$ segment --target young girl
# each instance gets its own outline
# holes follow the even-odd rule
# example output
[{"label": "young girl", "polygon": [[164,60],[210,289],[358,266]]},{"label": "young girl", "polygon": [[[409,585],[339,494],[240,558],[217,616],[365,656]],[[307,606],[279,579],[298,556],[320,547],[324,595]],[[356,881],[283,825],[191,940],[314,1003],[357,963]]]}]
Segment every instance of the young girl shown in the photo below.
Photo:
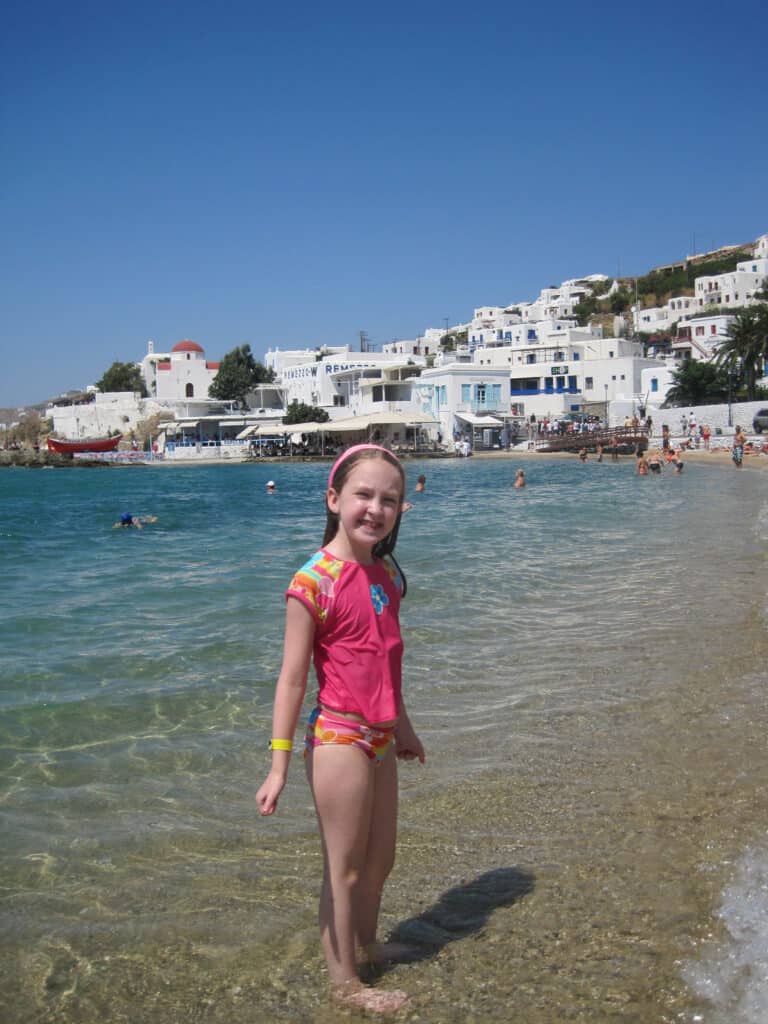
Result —
[{"label": "young girl", "polygon": [[322,548],[296,574],[288,587],[284,652],[274,703],[271,771],[255,797],[261,815],[273,814],[286,781],[293,737],[305,693],[310,657],[314,662],[318,685],[317,705],[310,715],[305,738],[306,767],[318,820],[325,863],[318,919],[333,995],[347,1005],[384,1013],[395,1012],[409,1000],[401,990],[378,990],[362,985],[358,975],[358,963],[385,960],[389,951],[375,941],[381,893],[394,862],[397,808],[397,758],[425,760],[424,750],[409,720],[401,694],[402,645],[398,613],[406,582],[393,556],[401,517],[405,482],[402,466],[393,454],[378,445],[356,445],[342,454],[331,469],[326,496],[327,522]]},{"label": "young girl", "polygon": [[516,472],[513,487],[518,489],[525,487],[526,483],[525,474],[523,469],[518,469]]}]

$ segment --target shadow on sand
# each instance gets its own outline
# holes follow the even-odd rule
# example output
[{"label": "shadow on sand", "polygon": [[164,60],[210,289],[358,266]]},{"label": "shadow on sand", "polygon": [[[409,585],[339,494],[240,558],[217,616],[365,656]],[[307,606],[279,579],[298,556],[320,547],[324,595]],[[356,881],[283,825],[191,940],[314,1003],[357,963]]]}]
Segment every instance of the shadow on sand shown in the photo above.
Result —
[{"label": "shadow on sand", "polygon": [[483,874],[472,880],[449,889],[436,902],[417,916],[403,921],[392,931],[388,941],[409,947],[409,952],[392,958],[391,963],[416,962],[432,957],[445,946],[479,931],[484,927],[494,910],[514,903],[532,891],[535,879],[532,874],[517,868],[498,868]]}]

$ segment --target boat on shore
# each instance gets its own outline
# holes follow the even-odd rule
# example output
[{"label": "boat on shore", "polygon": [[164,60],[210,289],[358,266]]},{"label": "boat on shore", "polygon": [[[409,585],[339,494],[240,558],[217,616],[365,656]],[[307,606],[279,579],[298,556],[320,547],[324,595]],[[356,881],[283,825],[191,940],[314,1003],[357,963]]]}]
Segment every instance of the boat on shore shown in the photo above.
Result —
[{"label": "boat on shore", "polygon": [[111,437],[72,439],[47,438],[48,450],[62,454],[71,454],[93,452],[109,452],[115,450],[122,438],[122,433]]}]

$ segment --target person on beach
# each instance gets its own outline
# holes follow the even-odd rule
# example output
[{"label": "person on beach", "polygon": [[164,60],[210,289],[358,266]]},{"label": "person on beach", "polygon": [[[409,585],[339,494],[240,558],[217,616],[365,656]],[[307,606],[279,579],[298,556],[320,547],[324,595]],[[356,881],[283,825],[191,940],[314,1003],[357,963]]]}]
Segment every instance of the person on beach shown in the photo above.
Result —
[{"label": "person on beach", "polygon": [[701,428],[701,434],[703,441],[704,450],[709,451],[710,449],[711,429],[710,424],[704,423]]},{"label": "person on beach", "polygon": [[426,481],[426,477],[424,474],[420,474],[417,479],[417,482],[415,486],[415,492],[423,492],[425,488]]},{"label": "person on beach", "polygon": [[266,490],[268,494],[276,493],[277,489],[276,485],[274,481],[271,480],[266,483]]},{"label": "person on beach", "polygon": [[517,489],[524,488],[526,485],[525,471],[522,468],[516,471],[513,487]]},{"label": "person on beach", "polygon": [[588,457],[586,448],[581,448],[578,453],[579,460],[582,462],[586,462]]},{"label": "person on beach", "polygon": [[649,455],[647,459],[648,467],[651,474],[661,474],[662,468],[662,464],[661,457],[658,451],[654,450]]},{"label": "person on beach", "polygon": [[649,471],[649,464],[645,457],[644,453],[640,452],[637,458],[636,471],[638,475],[648,475]]},{"label": "person on beach", "polygon": [[744,452],[744,446],[746,442],[746,437],[742,431],[740,425],[736,425],[732,449],[732,459],[737,468],[741,468]]},{"label": "person on beach", "polygon": [[398,608],[407,588],[405,578],[393,555],[401,519],[406,476],[396,455],[375,444],[361,444],[344,451],[332,467],[325,496],[327,521],[321,549],[295,574],[287,590],[284,654],[274,701],[271,770],[255,797],[261,815],[273,815],[286,781],[295,730],[306,688],[310,659],[314,661],[318,685],[317,703],[306,725],[304,757],[320,830],[324,867],[319,910],[320,934],[334,998],[348,1007],[380,1013],[394,1013],[409,1001],[401,990],[379,990],[361,983],[358,966],[395,958],[399,950],[376,941],[381,894],[395,858],[397,806],[397,759],[425,761],[424,749],[408,717],[401,690],[402,643]]},{"label": "person on beach", "polygon": [[601,463],[603,460],[603,448],[602,444],[598,442],[597,447],[596,445],[597,462]]}]

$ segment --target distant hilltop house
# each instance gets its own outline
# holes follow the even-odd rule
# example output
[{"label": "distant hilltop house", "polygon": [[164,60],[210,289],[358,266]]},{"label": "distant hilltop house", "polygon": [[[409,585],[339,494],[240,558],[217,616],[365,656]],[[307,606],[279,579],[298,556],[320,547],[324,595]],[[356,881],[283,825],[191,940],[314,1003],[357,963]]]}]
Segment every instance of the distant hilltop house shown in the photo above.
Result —
[{"label": "distant hilltop house", "polygon": [[[717,274],[701,274],[694,279],[694,295],[680,295],[671,297],[664,306],[645,308],[633,307],[634,330],[651,336],[647,348],[648,355],[654,356],[665,334],[675,333],[668,351],[658,352],[665,360],[665,366],[659,373],[646,368],[642,375],[642,388],[654,403],[662,404],[674,382],[674,372],[688,359],[709,363],[716,358],[719,347],[727,336],[736,311],[763,301],[757,295],[768,283],[768,234],[763,234],[753,245],[753,258],[737,262],[735,270]],[[700,262],[708,257],[724,255],[741,250],[740,246],[726,246],[700,257],[691,257],[689,263]]]},{"label": "distant hilltop house", "polygon": [[[736,309],[751,305],[758,301],[755,296],[768,282],[768,234],[759,237],[753,246],[753,258],[738,262],[735,270],[715,275],[701,274],[694,279],[694,296],[679,295],[671,297],[665,305],[646,308],[632,307],[634,331],[648,334],[663,333],[671,330],[675,324],[706,314],[714,316],[729,308]],[[728,246],[716,251],[716,255],[738,249],[734,246]],[[702,358],[695,351],[691,351],[692,358]],[[673,265],[682,269],[685,264]]]},{"label": "distant hilltop house", "polygon": [[768,255],[760,257],[754,255],[752,259],[737,263],[736,271],[710,276],[699,276],[695,282],[695,293],[699,311],[711,306],[738,307],[749,305],[756,301],[754,296],[765,284],[768,273]]}]

